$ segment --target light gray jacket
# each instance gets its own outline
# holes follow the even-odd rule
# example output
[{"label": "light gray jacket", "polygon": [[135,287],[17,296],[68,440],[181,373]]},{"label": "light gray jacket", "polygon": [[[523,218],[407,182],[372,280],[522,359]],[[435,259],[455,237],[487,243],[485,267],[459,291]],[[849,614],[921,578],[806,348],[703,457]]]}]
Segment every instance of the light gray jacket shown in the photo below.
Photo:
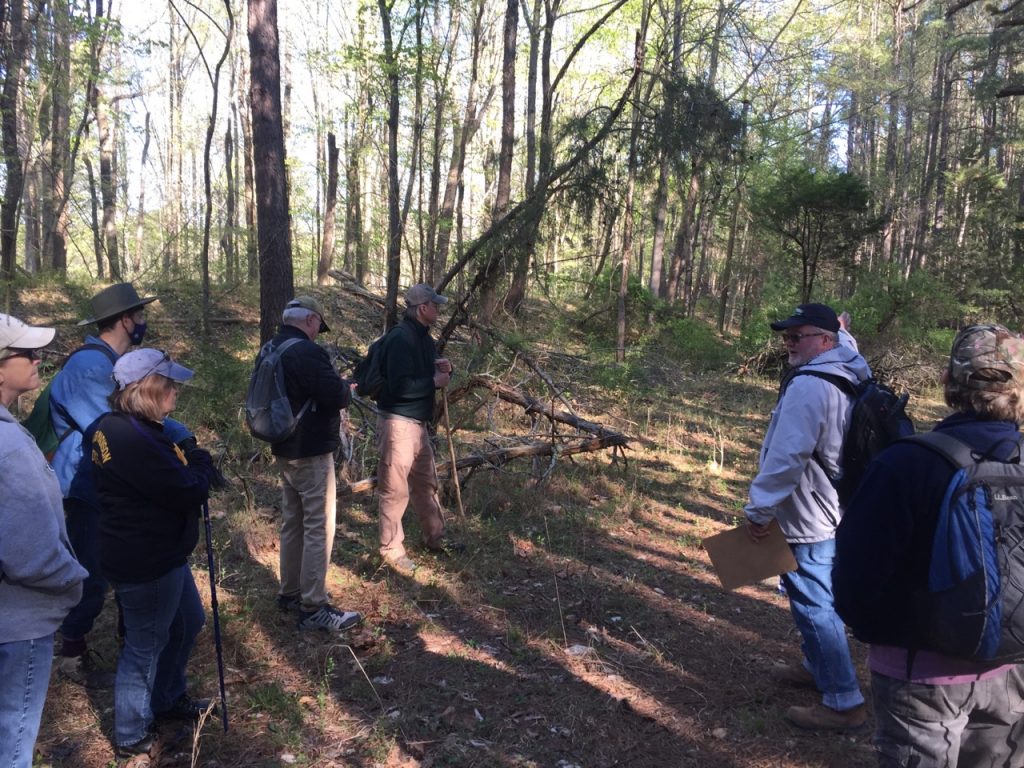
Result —
[{"label": "light gray jacket", "polygon": [[[776,518],[786,539],[792,543],[810,543],[833,539],[842,514],[836,491],[822,466],[814,457],[815,453],[831,474],[838,473],[841,451],[852,408],[852,400],[830,382],[812,376],[802,375],[793,378],[772,413],[760,455],[759,472],[751,485],[745,515],[754,523],[762,525]],[[841,332],[839,345],[817,356],[801,368],[841,376],[856,384],[872,376],[868,364],[856,351],[855,343],[848,333]]]},{"label": "light gray jacket", "polygon": [[66,532],[60,487],[53,469],[46,461],[31,435],[0,404],[0,643],[37,639],[54,633],[70,609],[76,605],[82,595],[82,583],[88,574],[75,558]]}]

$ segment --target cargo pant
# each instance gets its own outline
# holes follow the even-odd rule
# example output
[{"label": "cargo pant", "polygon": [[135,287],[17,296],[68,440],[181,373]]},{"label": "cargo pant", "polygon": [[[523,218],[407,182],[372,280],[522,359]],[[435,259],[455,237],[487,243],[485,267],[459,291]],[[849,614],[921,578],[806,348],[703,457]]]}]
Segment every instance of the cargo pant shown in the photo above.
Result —
[{"label": "cargo pant", "polygon": [[378,476],[380,552],[384,559],[393,561],[406,555],[402,520],[406,507],[411,503],[417,515],[424,543],[430,546],[439,544],[444,532],[444,518],[437,496],[438,485],[432,445],[426,424],[405,418],[380,416],[377,421],[377,448],[379,453]]},{"label": "cargo pant", "polygon": [[896,679],[872,672],[872,688],[876,721],[875,745],[878,751],[880,768],[1018,768],[1024,764],[1024,674],[1020,665],[1009,668],[1004,673],[983,680],[959,684],[933,685]]},{"label": "cargo pant", "polygon": [[294,459],[276,457],[276,465],[281,474],[282,512],[280,539],[280,560],[281,596],[301,596],[302,609],[311,611],[329,603],[326,584],[336,527],[336,483],[333,453]]}]

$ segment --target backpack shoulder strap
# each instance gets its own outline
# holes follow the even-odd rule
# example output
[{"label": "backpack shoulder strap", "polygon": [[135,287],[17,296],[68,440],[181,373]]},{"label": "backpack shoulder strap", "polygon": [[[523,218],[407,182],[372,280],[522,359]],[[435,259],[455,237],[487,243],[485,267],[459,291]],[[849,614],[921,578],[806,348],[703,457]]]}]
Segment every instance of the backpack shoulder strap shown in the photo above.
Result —
[{"label": "backpack shoulder strap", "polygon": [[851,397],[856,397],[857,393],[857,386],[848,379],[842,376],[819,371],[807,370],[798,367],[793,373],[783,381],[786,386],[797,376],[809,376],[823,380],[830,383],[844,393]]},{"label": "backpack shoulder strap", "polygon": [[977,462],[971,448],[964,442],[941,431],[932,431],[899,438],[903,441],[916,443],[943,457],[947,462],[956,468],[967,467]]},{"label": "backpack shoulder strap", "polygon": [[94,342],[87,342],[78,347],[69,354],[62,365],[62,368],[67,365],[71,358],[80,352],[91,350],[102,352],[109,360],[113,365],[116,361],[117,355],[108,345]]},{"label": "backpack shoulder strap", "polygon": [[[53,379],[47,384],[48,396],[48,405],[51,411],[56,409],[68,424],[68,428],[57,437],[59,445],[75,431],[84,432],[83,428],[77,424],[65,406],[59,400],[52,397],[51,387]],[[85,342],[68,354],[61,366],[62,370],[66,366],[73,356],[84,351],[98,351],[104,354],[113,366],[118,356],[108,345],[94,342]]]}]

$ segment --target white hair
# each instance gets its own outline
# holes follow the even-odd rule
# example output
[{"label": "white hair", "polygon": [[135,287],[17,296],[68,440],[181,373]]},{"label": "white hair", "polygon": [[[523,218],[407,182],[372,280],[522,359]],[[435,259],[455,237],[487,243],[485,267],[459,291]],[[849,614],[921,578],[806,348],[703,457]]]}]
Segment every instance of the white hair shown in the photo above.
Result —
[{"label": "white hair", "polygon": [[298,327],[306,321],[310,315],[313,315],[317,313],[303,307],[287,307],[282,314],[282,323],[288,325]]}]

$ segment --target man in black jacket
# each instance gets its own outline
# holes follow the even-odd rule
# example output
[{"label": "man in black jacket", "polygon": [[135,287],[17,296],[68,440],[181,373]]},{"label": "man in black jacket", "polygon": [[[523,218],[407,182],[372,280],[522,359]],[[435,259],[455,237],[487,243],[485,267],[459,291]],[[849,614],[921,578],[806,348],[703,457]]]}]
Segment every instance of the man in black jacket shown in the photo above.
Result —
[{"label": "man in black jacket", "polygon": [[444,518],[437,496],[436,468],[428,426],[433,418],[435,391],[449,385],[452,368],[448,359],[439,358],[429,330],[438,318],[440,305],[447,302],[447,298],[438,294],[428,284],[417,284],[406,293],[407,308],[400,324],[391,330],[385,342],[383,367],[386,383],[378,402],[380,410],[377,429],[380,554],[393,569],[404,575],[412,575],[416,566],[405,551],[402,519],[407,505],[411,502],[418,517],[424,544],[429,550],[444,551]]},{"label": "man in black jacket", "polygon": [[328,331],[321,304],[310,296],[297,296],[286,305],[278,333],[272,341],[273,347],[294,338],[300,341],[284,351],[281,357],[286,389],[293,413],[301,415],[294,431],[285,439],[271,445],[282,480],[282,516],[280,540],[280,591],[277,605],[284,611],[299,611],[299,629],[346,630],[362,620],[357,612],[340,610],[330,605],[326,588],[326,578],[335,535],[336,482],[333,452],[339,447],[340,410],[350,403],[350,386],[335,370],[326,351],[314,342],[317,334]]}]

